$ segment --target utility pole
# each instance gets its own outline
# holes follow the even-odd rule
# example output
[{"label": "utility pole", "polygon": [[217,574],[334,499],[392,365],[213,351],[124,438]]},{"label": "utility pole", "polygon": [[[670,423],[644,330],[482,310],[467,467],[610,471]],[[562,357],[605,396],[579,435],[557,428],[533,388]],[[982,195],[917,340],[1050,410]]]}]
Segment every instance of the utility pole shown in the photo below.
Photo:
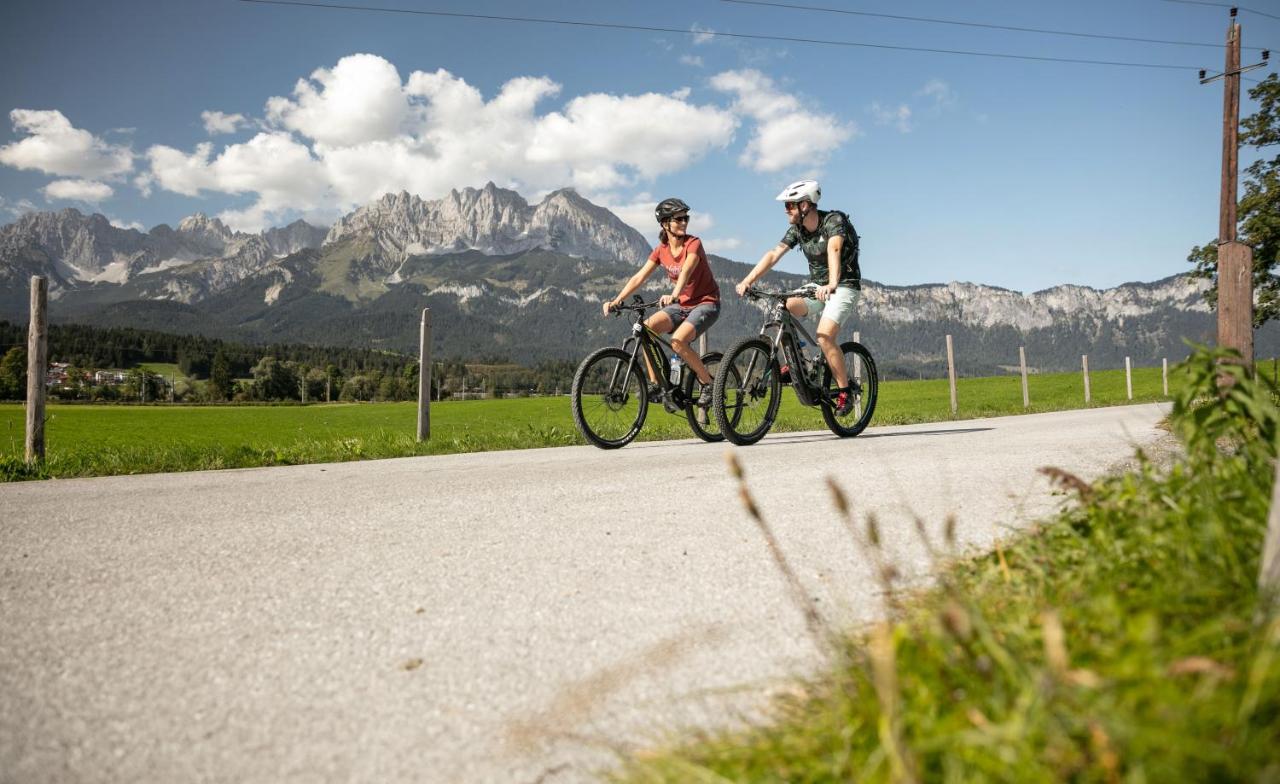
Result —
[{"label": "utility pole", "polygon": [[1241,27],[1237,20],[1237,8],[1230,10],[1230,23],[1227,31],[1225,69],[1222,73],[1207,78],[1204,70],[1200,70],[1200,81],[1203,85],[1223,78],[1224,89],[1223,145],[1218,250],[1218,346],[1224,348],[1233,348],[1239,351],[1246,367],[1253,368],[1253,292],[1252,281],[1253,259],[1252,248],[1237,241],[1238,139],[1241,73],[1265,66],[1270,54],[1264,49],[1261,63],[1241,68]]}]

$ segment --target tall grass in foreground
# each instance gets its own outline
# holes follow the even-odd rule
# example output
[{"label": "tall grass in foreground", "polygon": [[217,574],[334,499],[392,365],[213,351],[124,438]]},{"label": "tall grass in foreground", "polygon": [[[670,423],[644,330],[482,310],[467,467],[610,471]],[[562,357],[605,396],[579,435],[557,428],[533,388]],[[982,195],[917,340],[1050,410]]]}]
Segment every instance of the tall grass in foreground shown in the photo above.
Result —
[{"label": "tall grass in foreground", "polygon": [[[810,623],[816,642],[829,655],[833,668],[775,704],[773,723],[744,730],[700,734],[679,748],[635,755],[617,776],[631,782],[744,781],[1251,782],[1280,781],[1280,618],[1260,616],[1256,582],[1277,454],[1276,387],[1226,366],[1236,381],[1224,398],[1217,397],[1215,355],[1201,353],[1191,359],[1189,381],[1177,396],[1171,425],[1186,447],[1186,457],[1163,469],[1140,456],[1136,471],[1089,484],[1061,471],[1045,471],[1081,504],[988,556],[943,563],[936,588],[909,596],[896,592],[892,564],[883,563],[874,520],[859,516],[835,487],[836,510],[879,569],[888,619],[868,630],[833,638]],[[759,520],[744,483],[748,517]]]},{"label": "tall grass in foreground", "polygon": [[[20,404],[0,404],[0,481],[27,479],[253,467],[584,444],[572,421],[568,396],[433,403],[431,409],[432,438],[426,443],[416,443],[416,403],[225,406],[50,405],[48,409],[46,463],[30,468],[23,463],[24,413]],[[1031,377],[1031,408],[1024,409],[1017,375],[959,380],[959,418],[1083,408],[1083,383],[1079,373],[1042,374]],[[883,382],[872,426],[952,420],[946,380]],[[788,387],[785,391],[774,433],[825,428],[818,410],[800,405]],[[693,438],[683,415],[671,416],[653,404],[639,441]],[[1093,406],[1127,403],[1123,370],[1093,372]],[[1134,371],[1134,403],[1163,400],[1159,368],[1142,368]],[[1170,391],[1175,393],[1186,378],[1185,371],[1170,371]]]}]

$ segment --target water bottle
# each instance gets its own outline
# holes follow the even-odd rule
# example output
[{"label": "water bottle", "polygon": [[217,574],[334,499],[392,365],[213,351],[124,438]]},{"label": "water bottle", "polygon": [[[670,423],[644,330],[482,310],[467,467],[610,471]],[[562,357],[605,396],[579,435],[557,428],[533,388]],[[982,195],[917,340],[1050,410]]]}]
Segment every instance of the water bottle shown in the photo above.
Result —
[{"label": "water bottle", "polygon": [[672,385],[678,386],[680,381],[682,366],[682,361],[679,355],[672,353],[670,361],[670,380]]}]

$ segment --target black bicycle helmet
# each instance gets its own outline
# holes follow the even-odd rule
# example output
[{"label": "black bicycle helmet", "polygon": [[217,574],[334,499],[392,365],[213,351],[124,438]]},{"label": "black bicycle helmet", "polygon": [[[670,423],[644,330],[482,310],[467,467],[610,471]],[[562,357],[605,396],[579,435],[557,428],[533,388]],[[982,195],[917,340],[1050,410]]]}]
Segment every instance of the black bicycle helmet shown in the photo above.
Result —
[{"label": "black bicycle helmet", "polygon": [[665,199],[658,204],[655,209],[655,216],[659,224],[663,224],[675,215],[688,212],[690,211],[690,207],[682,200],[674,197]]}]

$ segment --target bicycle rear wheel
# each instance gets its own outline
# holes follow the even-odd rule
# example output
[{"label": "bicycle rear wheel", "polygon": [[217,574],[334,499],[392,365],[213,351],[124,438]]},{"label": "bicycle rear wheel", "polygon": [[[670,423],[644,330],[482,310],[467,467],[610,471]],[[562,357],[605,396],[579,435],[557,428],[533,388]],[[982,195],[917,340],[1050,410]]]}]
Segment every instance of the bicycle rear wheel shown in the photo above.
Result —
[{"label": "bicycle rear wheel", "polygon": [[725,438],[711,409],[698,406],[697,402],[704,386],[710,386],[714,390],[714,381],[722,359],[722,354],[718,352],[709,352],[701,357],[702,362],[712,377],[712,384],[702,385],[691,370],[686,370],[686,378],[683,385],[683,391],[688,402],[685,412],[689,425],[696,435],[707,442],[720,442]]},{"label": "bicycle rear wheel", "polygon": [[848,341],[841,345],[850,387],[854,400],[853,406],[845,416],[837,416],[833,402],[838,394],[838,381],[833,378],[830,367],[823,362],[823,386],[826,394],[821,406],[822,414],[829,428],[840,437],[852,437],[858,435],[868,426],[874,412],[878,396],[878,375],[874,361],[869,351],[859,343]]},{"label": "bicycle rear wheel", "polygon": [[575,425],[589,442],[602,449],[615,449],[630,443],[639,432],[647,416],[648,406],[647,384],[643,372],[631,360],[631,356],[619,348],[601,348],[587,357],[576,371],[571,388],[571,406]]},{"label": "bicycle rear wheel", "polygon": [[722,434],[732,443],[743,446],[755,443],[768,432],[776,418],[781,398],[781,386],[777,366],[773,359],[771,343],[761,338],[748,338],[734,345],[725,355],[716,374],[712,409]]}]

